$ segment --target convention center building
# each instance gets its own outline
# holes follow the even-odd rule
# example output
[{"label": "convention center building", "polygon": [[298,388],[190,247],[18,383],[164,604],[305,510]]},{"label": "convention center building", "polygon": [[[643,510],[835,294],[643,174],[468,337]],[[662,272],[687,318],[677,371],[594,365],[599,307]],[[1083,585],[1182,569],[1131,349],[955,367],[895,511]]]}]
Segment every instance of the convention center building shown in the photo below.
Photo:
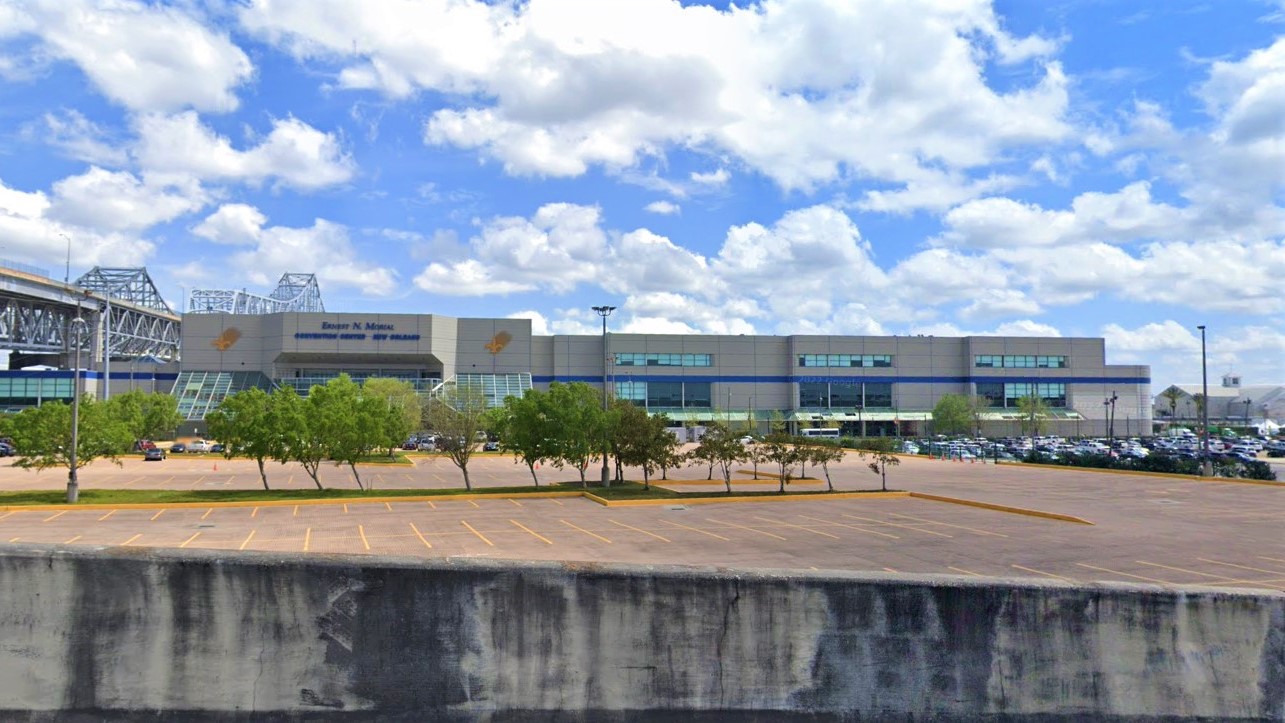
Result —
[{"label": "convention center building", "polygon": [[533,336],[530,320],[517,318],[457,318],[438,315],[305,312],[236,314],[218,312],[183,314],[181,336],[182,361],[173,391],[193,429],[229,394],[248,387],[292,386],[303,392],[344,372],[358,381],[375,376],[405,379],[426,395],[444,384],[468,385],[482,390],[492,404],[530,388],[545,389],[553,382],[583,382],[601,389],[605,379],[609,393],[693,427],[712,420],[750,422],[761,431],[780,421],[794,429],[839,428],[846,434],[915,435],[930,433],[931,409],[944,394],[978,395],[989,402],[981,430],[988,435],[1019,434],[1018,400],[1034,393],[1050,408],[1043,429],[1058,435],[1105,435],[1111,426],[1116,437],[1150,434],[1152,418],[1149,366],[1107,364],[1103,338],[886,336],[609,334]]}]

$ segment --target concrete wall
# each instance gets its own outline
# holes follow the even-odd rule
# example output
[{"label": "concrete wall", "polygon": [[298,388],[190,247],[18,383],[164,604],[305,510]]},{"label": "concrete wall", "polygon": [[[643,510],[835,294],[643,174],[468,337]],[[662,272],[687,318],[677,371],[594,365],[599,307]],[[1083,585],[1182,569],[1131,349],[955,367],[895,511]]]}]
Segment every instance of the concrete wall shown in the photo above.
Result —
[{"label": "concrete wall", "polygon": [[690,720],[692,712],[722,712],[699,720],[980,720],[1157,720],[1196,717],[1285,720],[1285,596],[1121,586],[1078,589],[1063,585],[861,574],[741,571],[463,560],[382,560],[366,557],[297,557],[219,552],[10,548],[0,558],[0,719],[243,719],[256,714],[303,720]]}]

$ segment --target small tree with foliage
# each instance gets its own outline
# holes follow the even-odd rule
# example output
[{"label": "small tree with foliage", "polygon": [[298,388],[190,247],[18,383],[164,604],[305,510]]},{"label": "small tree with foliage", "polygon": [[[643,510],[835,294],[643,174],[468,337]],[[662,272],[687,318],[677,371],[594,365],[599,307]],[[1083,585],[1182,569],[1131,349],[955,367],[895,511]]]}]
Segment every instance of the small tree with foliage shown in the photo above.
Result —
[{"label": "small tree with foliage", "polygon": [[163,438],[178,427],[182,421],[182,417],[177,410],[177,398],[172,395],[135,389],[113,396],[104,403],[107,407],[110,415],[126,425],[136,440]]},{"label": "small tree with foliage", "polygon": [[933,427],[936,433],[949,435],[962,434],[969,429],[973,421],[973,415],[968,396],[957,394],[945,394],[939,399],[932,412]]},{"label": "small tree with foliage", "polygon": [[[57,401],[26,409],[13,417],[10,435],[18,454],[14,465],[21,468],[41,470],[54,467],[65,467],[71,470],[72,429],[70,404]],[[81,398],[76,449],[76,470],[84,467],[99,459],[107,459],[120,466],[119,456],[130,448],[134,440],[133,434],[128,425],[111,415],[108,405],[86,395]]]},{"label": "small tree with foliage", "polygon": [[555,434],[551,421],[544,412],[545,406],[545,393],[535,389],[529,389],[520,397],[510,396],[505,399],[503,407],[497,408],[489,415],[491,429],[498,435],[500,449],[515,455],[515,460],[519,460],[528,467],[535,486],[540,486],[535,469],[539,464],[549,458],[553,451],[551,441]]},{"label": "small tree with foliage", "polygon": [[579,472],[582,486],[587,488],[586,470],[590,462],[601,454],[606,433],[605,415],[601,406],[601,396],[599,391],[581,382],[566,384],[553,382],[544,399],[544,412],[550,421],[553,434],[550,461],[560,468],[567,464]]},{"label": "small tree with foliage", "polygon": [[837,440],[809,440],[808,444],[801,448],[808,463],[812,465],[814,469],[818,466],[823,469],[829,491],[834,490],[828,467],[829,464],[841,461],[846,454]]},{"label": "small tree with foliage", "polygon": [[668,431],[669,420],[663,415],[651,416],[644,410],[631,404],[635,411],[620,409],[619,422],[629,428],[629,432],[618,437],[618,448],[621,462],[626,465],[639,467],[643,473],[644,489],[650,489],[650,477],[671,458],[679,443],[672,433]]},{"label": "small tree with foliage", "polygon": [[1183,392],[1177,387],[1171,386],[1162,392],[1160,396],[1164,398],[1169,403],[1170,420],[1176,419],[1176,408],[1178,403],[1183,395]]},{"label": "small tree with foliage", "polygon": [[277,450],[277,460],[283,463],[291,461],[298,462],[319,489],[325,489],[319,480],[319,468],[326,458],[326,450],[320,424],[314,423],[312,411],[306,398],[300,396],[293,387],[286,385],[274,390],[272,394],[273,425],[279,437],[280,446]]},{"label": "small tree with foliage", "polygon": [[1045,401],[1037,395],[1025,395],[1018,400],[1018,408],[1022,418],[1023,430],[1029,430],[1031,437],[1039,436],[1048,414],[1048,407]]},{"label": "small tree with foliage", "polygon": [[389,456],[393,456],[396,450],[421,424],[422,410],[419,396],[412,384],[404,380],[386,377],[373,377],[365,380],[361,387],[362,398],[382,400],[384,413],[380,422],[381,446],[386,447]]},{"label": "small tree with foliage", "polygon": [[488,419],[486,401],[481,389],[471,386],[457,384],[445,388],[436,396],[428,400],[425,409],[425,418],[428,426],[439,435],[437,446],[438,452],[444,452],[461,472],[467,490],[472,490],[468,467],[472,456],[478,447],[476,439]]},{"label": "small tree with foliage", "polygon": [[783,494],[792,476],[794,467],[801,462],[803,458],[802,453],[794,438],[787,434],[778,432],[767,435],[762,442],[762,447],[765,460],[777,467],[780,481],[779,492]]},{"label": "small tree with foliage", "polygon": [[736,432],[728,426],[718,422],[710,422],[696,451],[701,453],[700,458],[719,468],[728,494],[732,493],[731,480],[731,472],[734,465],[745,460],[747,455],[744,445],[742,445]]},{"label": "small tree with foliage", "polygon": [[863,460],[868,460],[868,468],[873,472],[881,476],[881,491],[887,491],[886,474],[888,466],[896,466],[900,464],[900,460],[893,452],[893,440],[885,438],[877,438],[875,439],[867,440],[866,449],[859,450]]},{"label": "small tree with foliage", "polygon": [[277,427],[273,406],[273,397],[260,388],[252,387],[226,397],[216,410],[205,416],[210,436],[224,444],[224,457],[242,456],[255,460],[265,490],[269,488],[264,461],[283,457],[283,443]]},{"label": "small tree with foliage", "polygon": [[341,374],[324,385],[315,385],[310,389],[307,404],[312,423],[326,458],[334,461],[337,466],[347,464],[359,489],[366,490],[355,464],[369,454],[382,440],[387,406],[381,398],[363,398],[361,388],[346,374]]}]

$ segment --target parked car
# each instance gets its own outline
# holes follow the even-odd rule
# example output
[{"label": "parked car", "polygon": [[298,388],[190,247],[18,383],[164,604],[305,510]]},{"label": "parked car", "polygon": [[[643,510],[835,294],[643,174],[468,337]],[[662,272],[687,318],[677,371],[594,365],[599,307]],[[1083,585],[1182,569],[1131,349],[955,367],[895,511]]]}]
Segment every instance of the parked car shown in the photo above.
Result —
[{"label": "parked car", "polygon": [[406,442],[401,446],[402,450],[411,451],[415,451],[418,447],[418,443],[413,440]]},{"label": "parked car", "polygon": [[15,449],[10,443],[0,442],[0,457],[14,456],[15,452]]},{"label": "parked car", "polygon": [[154,446],[144,451],[144,461],[161,461],[165,459],[165,451]]},{"label": "parked car", "polygon": [[209,442],[201,439],[197,439],[187,444],[187,451],[194,453],[205,453],[211,451]]},{"label": "parked car", "polygon": [[183,443],[175,443],[170,447],[169,452],[172,453],[185,453],[187,450],[187,446]]},{"label": "parked car", "polygon": [[500,450],[500,446],[498,441],[487,441],[483,446],[483,451],[492,452]]},{"label": "parked car", "polygon": [[418,443],[417,448],[420,451],[436,451],[437,447],[434,441],[428,440],[430,441],[422,441]]},{"label": "parked car", "polygon": [[211,445],[209,451],[212,453],[223,453],[225,450],[225,446],[220,443],[216,443]]},{"label": "parked car", "polygon": [[136,441],[135,446],[135,451],[139,451],[144,452],[150,449],[156,448],[154,441],[144,439]]}]

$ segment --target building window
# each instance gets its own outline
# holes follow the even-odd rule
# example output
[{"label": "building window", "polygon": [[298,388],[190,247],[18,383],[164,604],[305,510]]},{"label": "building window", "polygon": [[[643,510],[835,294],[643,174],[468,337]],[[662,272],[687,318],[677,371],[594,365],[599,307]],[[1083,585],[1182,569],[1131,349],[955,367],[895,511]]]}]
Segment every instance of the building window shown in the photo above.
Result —
[{"label": "building window", "polygon": [[683,382],[683,406],[689,408],[711,408],[711,384],[708,382]]},{"label": "building window", "polygon": [[707,382],[666,382],[620,381],[615,383],[615,398],[626,400],[638,406],[649,408],[712,408],[711,384]]},{"label": "building window", "polygon": [[1066,406],[1066,383],[1048,382],[1037,383],[978,383],[976,387],[978,395],[986,399],[988,406],[993,407],[1014,409],[1019,407],[1021,398],[1033,395],[1039,396],[1049,407],[1062,408]]},{"label": "building window", "polygon": [[655,353],[615,353],[614,358],[614,364],[620,366],[653,366],[676,367],[709,367],[713,366],[711,354]]},{"label": "building window", "polygon": [[1031,355],[975,355],[975,367],[980,368],[1067,368],[1067,357],[1060,355],[1037,356]]},{"label": "building window", "polygon": [[798,358],[798,367],[845,368],[858,368],[893,367],[893,355],[864,355],[842,354],[800,354]]},{"label": "building window", "polygon": [[893,408],[892,383],[837,382],[831,383],[809,382],[800,382],[799,387],[799,408],[803,409],[884,408]]}]

